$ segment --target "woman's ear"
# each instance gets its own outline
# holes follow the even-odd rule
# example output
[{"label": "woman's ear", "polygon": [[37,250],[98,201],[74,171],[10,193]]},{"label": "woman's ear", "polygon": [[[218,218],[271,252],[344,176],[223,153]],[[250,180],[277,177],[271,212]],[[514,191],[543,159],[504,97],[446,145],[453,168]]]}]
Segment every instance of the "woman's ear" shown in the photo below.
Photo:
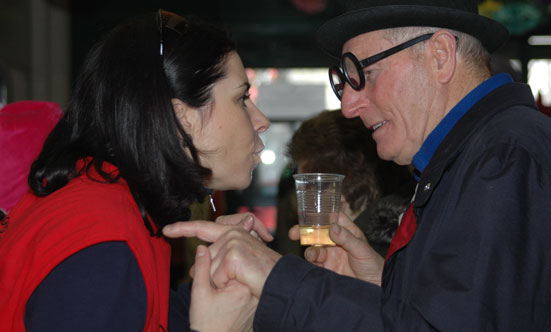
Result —
[{"label": "woman's ear", "polygon": [[199,128],[197,127],[201,124],[197,121],[200,121],[199,117],[199,113],[196,109],[189,106],[178,98],[171,99],[174,112],[177,118],[184,129],[188,134],[193,134],[194,129]]}]

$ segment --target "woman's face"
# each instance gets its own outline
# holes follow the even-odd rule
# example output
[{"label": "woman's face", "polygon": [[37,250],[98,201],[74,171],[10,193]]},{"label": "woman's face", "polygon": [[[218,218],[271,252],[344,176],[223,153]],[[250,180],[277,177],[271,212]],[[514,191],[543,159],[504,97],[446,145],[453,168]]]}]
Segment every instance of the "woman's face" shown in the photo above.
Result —
[{"label": "woman's face", "polygon": [[250,85],[240,58],[236,52],[231,52],[226,58],[224,66],[225,76],[212,87],[212,102],[205,114],[201,115],[201,111],[196,109],[187,110],[195,113],[188,113],[182,124],[193,140],[195,146],[199,152],[199,158],[202,165],[212,170],[212,176],[204,186],[218,190],[243,189],[249,186],[253,169],[260,163],[260,152],[265,148],[258,134],[268,129],[270,122],[249,98],[249,89]]}]

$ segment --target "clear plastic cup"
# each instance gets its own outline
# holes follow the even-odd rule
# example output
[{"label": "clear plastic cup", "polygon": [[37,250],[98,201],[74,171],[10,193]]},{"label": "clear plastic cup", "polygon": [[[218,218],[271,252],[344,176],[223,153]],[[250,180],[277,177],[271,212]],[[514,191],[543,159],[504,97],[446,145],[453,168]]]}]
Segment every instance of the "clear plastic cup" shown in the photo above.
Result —
[{"label": "clear plastic cup", "polygon": [[301,173],[294,175],[296,191],[300,233],[300,245],[329,246],[336,244],[330,239],[329,232],[330,223],[337,223],[340,208],[342,182],[345,176],[340,174],[322,173]]}]

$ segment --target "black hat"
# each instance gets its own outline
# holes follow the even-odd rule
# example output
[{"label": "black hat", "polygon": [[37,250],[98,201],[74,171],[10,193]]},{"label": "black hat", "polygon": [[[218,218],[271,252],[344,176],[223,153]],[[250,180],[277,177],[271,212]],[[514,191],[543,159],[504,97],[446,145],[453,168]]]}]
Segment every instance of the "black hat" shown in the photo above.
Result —
[{"label": "black hat", "polygon": [[448,28],[466,33],[480,40],[488,51],[492,52],[501,46],[508,40],[509,34],[507,28],[498,22],[478,14],[477,1],[473,0],[363,0],[352,3],[351,10],[323,24],[316,33],[317,41],[323,50],[335,57],[340,57],[343,44],[348,40],[361,34],[376,30],[399,27],[420,26]]}]

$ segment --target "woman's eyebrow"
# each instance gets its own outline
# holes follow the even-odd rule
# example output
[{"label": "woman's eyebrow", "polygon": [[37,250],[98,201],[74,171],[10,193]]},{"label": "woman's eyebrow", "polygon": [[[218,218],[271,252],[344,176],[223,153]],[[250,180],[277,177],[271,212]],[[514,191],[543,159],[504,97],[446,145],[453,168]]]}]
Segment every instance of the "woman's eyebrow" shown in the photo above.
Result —
[{"label": "woman's eyebrow", "polygon": [[235,88],[237,89],[241,89],[243,87],[247,88],[246,89],[247,92],[250,89],[251,85],[249,82],[245,82],[240,85]]}]

